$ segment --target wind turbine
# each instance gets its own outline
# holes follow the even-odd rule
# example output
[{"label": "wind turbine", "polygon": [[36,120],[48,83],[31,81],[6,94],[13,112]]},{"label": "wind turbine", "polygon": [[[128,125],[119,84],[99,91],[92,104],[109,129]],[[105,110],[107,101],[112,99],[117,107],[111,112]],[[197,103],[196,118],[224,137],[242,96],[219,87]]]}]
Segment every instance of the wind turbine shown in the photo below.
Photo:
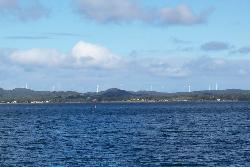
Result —
[{"label": "wind turbine", "polygon": [[215,90],[216,89],[217,92],[218,88],[218,84],[216,82],[215,88],[216,86]]},{"label": "wind turbine", "polygon": [[28,84],[26,82],[25,88],[28,89]]},{"label": "wind turbine", "polygon": [[123,89],[124,84],[123,86],[123,84],[119,84],[120,89]]},{"label": "wind turbine", "polygon": [[188,85],[188,90],[190,94],[191,91],[191,85]]},{"label": "wind turbine", "polygon": [[99,85],[97,83],[96,92],[97,93],[99,93]]},{"label": "wind turbine", "polygon": [[52,90],[54,93],[55,89],[55,85],[52,86]]}]

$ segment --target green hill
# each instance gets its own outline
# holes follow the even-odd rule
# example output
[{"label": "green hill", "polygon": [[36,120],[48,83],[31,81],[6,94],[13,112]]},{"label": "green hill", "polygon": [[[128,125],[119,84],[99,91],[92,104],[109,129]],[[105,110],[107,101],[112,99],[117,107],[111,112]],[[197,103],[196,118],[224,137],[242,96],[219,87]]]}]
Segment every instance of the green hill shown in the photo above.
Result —
[{"label": "green hill", "polygon": [[233,89],[229,90],[209,91],[197,91],[189,93],[185,92],[169,93],[150,91],[139,91],[137,92],[122,90],[115,88],[110,89],[97,93],[91,92],[85,93],[81,93],[70,91],[60,91],[56,92],[44,91],[36,91],[28,89],[21,88],[17,88],[12,90],[5,90],[0,87],[0,103],[9,103],[13,102],[20,103],[35,103],[46,102],[55,103],[90,102],[107,102],[116,101],[139,102],[143,102],[180,101],[250,101],[250,90],[243,90]]}]

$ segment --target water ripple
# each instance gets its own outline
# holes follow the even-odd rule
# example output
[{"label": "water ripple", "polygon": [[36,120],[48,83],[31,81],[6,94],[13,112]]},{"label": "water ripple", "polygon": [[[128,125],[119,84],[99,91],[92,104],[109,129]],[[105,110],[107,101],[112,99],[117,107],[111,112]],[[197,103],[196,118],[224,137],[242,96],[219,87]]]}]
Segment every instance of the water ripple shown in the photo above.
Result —
[{"label": "water ripple", "polygon": [[250,103],[168,103],[166,104],[97,104],[96,110],[93,104],[37,105],[0,105],[0,166],[250,166]]}]

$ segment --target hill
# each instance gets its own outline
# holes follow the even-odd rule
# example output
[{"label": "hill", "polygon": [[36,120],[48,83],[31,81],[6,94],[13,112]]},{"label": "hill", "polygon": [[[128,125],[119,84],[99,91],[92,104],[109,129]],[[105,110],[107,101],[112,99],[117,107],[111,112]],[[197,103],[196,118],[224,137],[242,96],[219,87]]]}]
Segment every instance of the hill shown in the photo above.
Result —
[{"label": "hill", "polygon": [[5,90],[0,87],[0,102],[3,103],[61,103],[84,102],[109,102],[114,101],[137,102],[155,102],[178,101],[250,101],[250,90],[229,89],[231,90],[205,91],[185,92],[169,93],[150,91],[139,91],[137,92],[122,90],[116,88],[112,88],[98,93],[92,92],[85,93],[81,93],[70,91],[60,91],[56,92],[44,91],[36,91],[28,89],[21,88],[17,88],[12,90]]}]

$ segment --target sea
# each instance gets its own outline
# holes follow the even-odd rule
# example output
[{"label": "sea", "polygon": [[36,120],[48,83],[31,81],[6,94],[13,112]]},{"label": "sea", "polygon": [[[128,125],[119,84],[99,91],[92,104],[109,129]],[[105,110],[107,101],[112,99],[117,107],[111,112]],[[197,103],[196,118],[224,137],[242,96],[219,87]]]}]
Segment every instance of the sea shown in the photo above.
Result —
[{"label": "sea", "polygon": [[232,167],[239,166],[250,167],[250,102],[171,102],[169,103],[124,103],[58,104],[6,104],[0,105],[0,167],[19,166],[40,166],[44,167],[49,166],[67,166],[72,167],[76,166],[91,167],[131,167],[144,166],[148,167],[189,166],[197,166]]}]

